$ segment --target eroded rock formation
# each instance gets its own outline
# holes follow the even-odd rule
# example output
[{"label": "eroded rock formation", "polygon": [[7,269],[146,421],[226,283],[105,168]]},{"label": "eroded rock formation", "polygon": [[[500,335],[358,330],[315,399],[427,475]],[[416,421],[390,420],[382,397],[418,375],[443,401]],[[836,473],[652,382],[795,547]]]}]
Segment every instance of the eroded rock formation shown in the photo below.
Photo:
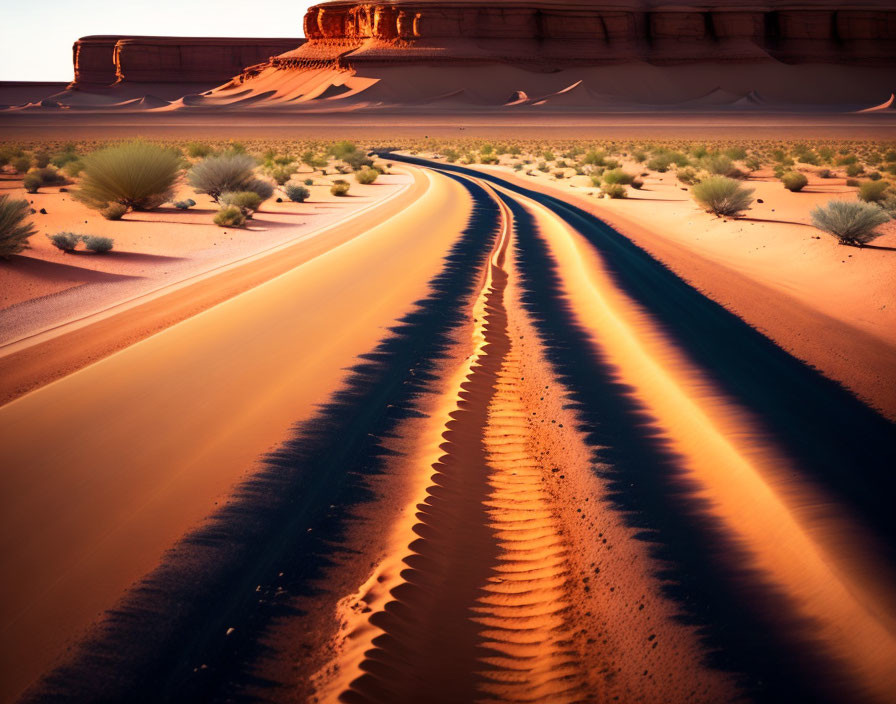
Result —
[{"label": "eroded rock formation", "polygon": [[775,59],[789,63],[816,62],[881,64],[895,61],[896,53],[896,6],[891,0],[860,0],[856,2],[825,0],[779,0],[756,5],[730,0],[677,5],[668,2],[628,0],[510,0],[506,2],[467,0],[381,0],[377,2],[355,2],[339,0],[310,7],[303,22],[308,44],[286,60],[324,61],[338,59],[341,63],[399,61],[403,58],[432,61],[493,60],[543,64],[545,68],[638,60],[657,64],[712,60],[717,61]]},{"label": "eroded rock formation", "polygon": [[243,69],[299,47],[305,40],[297,38],[206,38],[127,36],[90,36],[79,39],[73,46],[75,85],[108,85],[118,82],[166,83],[171,82],[219,83],[239,74]]}]

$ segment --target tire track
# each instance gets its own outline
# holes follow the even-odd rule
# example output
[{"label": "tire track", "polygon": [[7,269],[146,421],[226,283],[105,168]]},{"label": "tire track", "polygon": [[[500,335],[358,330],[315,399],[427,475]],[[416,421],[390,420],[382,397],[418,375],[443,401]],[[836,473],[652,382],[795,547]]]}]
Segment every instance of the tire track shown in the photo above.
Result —
[{"label": "tire track", "polygon": [[501,207],[503,225],[473,309],[475,351],[442,434],[444,453],[434,465],[426,499],[417,506],[416,539],[410,545],[400,583],[390,591],[391,599],[369,622],[381,631],[359,667],[363,673],[339,697],[344,702],[408,702],[537,701],[568,702],[580,700],[581,683],[565,622],[567,607],[563,594],[565,546],[543,487],[539,464],[526,450],[526,415],[517,386],[520,370],[508,330],[508,315],[504,297],[508,282],[507,257],[513,221],[504,202],[486,187]]}]

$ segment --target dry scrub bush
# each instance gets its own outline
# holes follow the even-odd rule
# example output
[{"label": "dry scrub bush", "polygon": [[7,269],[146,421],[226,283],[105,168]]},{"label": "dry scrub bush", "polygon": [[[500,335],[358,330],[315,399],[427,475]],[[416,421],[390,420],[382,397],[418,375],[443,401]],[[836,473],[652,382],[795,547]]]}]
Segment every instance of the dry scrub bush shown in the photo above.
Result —
[{"label": "dry scrub bush", "polygon": [[94,152],[85,157],[79,190],[73,194],[76,199],[91,208],[103,211],[113,204],[119,204],[127,209],[142,210],[151,210],[170,200],[173,194],[173,186],[180,173],[180,158],[171,150],[142,141],[133,141]]},{"label": "dry scrub bush", "polygon": [[618,168],[614,168],[603,173],[603,181],[607,184],[613,185],[614,184],[625,185],[630,184],[634,181],[634,176]]},{"label": "dry scrub bush", "polygon": [[284,191],[289,199],[294,202],[304,202],[310,195],[310,190],[302,185],[292,184],[287,184],[284,189]]},{"label": "dry scrub bush", "polygon": [[0,198],[0,256],[7,258],[21,251],[27,247],[28,238],[37,232],[32,223],[26,220],[29,214],[30,207],[27,201],[13,199],[3,194]]},{"label": "dry scrub bush", "polygon": [[238,207],[230,205],[223,208],[214,216],[214,223],[220,227],[240,227],[245,223],[246,217]]},{"label": "dry scrub bush", "polygon": [[858,197],[863,201],[871,203],[877,203],[886,199],[886,195],[888,188],[888,184],[883,181],[866,181],[859,186]]},{"label": "dry scrub bush", "polygon": [[207,157],[193,166],[188,175],[188,183],[198,192],[208,194],[217,204],[222,193],[229,192],[244,191],[247,183],[254,180],[255,160],[247,154],[236,152],[229,152],[218,155]]},{"label": "dry scrub bush", "polygon": [[96,253],[105,253],[112,250],[114,245],[114,239],[107,237],[86,235],[81,238],[87,249]]},{"label": "dry scrub bush", "polygon": [[77,234],[69,232],[62,232],[47,236],[54,246],[66,253],[74,252],[81,240],[81,236]]},{"label": "dry scrub bush", "polygon": [[253,212],[258,210],[262,202],[262,198],[256,192],[250,191],[238,191],[236,192],[226,192],[221,195],[220,201],[223,205],[232,206],[239,208],[243,215],[250,219]]},{"label": "dry scrub bush", "polygon": [[341,179],[336,179],[330,189],[331,194],[335,196],[345,196],[348,194],[350,187],[350,183],[346,181]]},{"label": "dry scrub bush", "polygon": [[128,212],[128,207],[119,203],[111,203],[111,204],[99,211],[103,218],[112,221],[121,220],[124,215]]},{"label": "dry scrub bush", "polygon": [[705,209],[718,215],[735,216],[750,206],[754,200],[752,196],[753,189],[746,188],[737,181],[723,176],[711,176],[704,179],[693,187],[693,193],[695,200]]},{"label": "dry scrub bush", "polygon": [[628,197],[625,187],[619,184],[604,184],[601,188],[601,192],[606,196],[612,199],[619,199]]},{"label": "dry scrub bush", "polygon": [[875,229],[890,220],[890,216],[882,208],[868,203],[839,201],[833,200],[822,206],[818,206],[811,211],[812,222],[815,227],[836,237],[841,245],[863,246],[881,235]]},{"label": "dry scrub bush", "polygon": [[372,184],[377,180],[379,173],[375,168],[365,167],[355,173],[355,178],[358,183],[365,184]]},{"label": "dry scrub bush", "polygon": [[797,192],[802,190],[808,183],[808,179],[803,173],[792,171],[784,174],[781,178],[782,183],[786,189],[792,192]]}]

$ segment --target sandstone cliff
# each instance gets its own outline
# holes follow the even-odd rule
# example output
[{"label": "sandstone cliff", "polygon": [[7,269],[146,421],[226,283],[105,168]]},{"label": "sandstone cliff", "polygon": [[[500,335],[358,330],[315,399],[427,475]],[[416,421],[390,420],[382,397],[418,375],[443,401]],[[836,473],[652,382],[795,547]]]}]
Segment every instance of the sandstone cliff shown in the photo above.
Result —
[{"label": "sandstone cliff", "polygon": [[889,0],[861,0],[854,2],[823,0],[784,0],[755,4],[727,0],[679,5],[661,1],[613,0],[509,0],[505,2],[466,0],[433,1],[427,0],[381,0],[377,2],[354,2],[339,0],[310,7],[303,22],[308,42],[293,58],[317,61],[341,57],[342,63],[402,61],[402,57],[431,61],[486,60],[539,63],[546,68],[638,60],[656,64],[701,61],[736,61],[769,58],[791,63],[809,62],[891,64],[896,56],[896,6]]},{"label": "sandstone cliff", "polygon": [[164,83],[219,83],[227,80],[253,64],[267,61],[272,57],[299,47],[305,40],[297,38],[208,38],[121,36],[88,36],[80,39],[73,45],[74,85],[110,85],[117,82]]}]

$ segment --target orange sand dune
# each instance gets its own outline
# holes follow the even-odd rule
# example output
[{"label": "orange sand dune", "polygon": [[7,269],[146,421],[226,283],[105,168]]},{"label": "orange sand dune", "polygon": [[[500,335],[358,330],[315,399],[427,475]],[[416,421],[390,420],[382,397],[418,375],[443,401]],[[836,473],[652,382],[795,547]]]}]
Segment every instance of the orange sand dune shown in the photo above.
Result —
[{"label": "orange sand dune", "polygon": [[291,271],[108,358],[0,408],[0,444],[5,470],[0,491],[7,501],[3,511],[2,573],[22,577],[4,581],[0,619],[4,642],[18,645],[3,651],[3,698],[13,696],[57,658],[65,645],[114,602],[127,586],[151,568],[179,535],[202,519],[261,455],[333,392],[358,354],[371,349],[387,327],[425,292],[426,285],[468,215],[470,207],[459,186],[441,176],[432,176],[428,195],[382,224]]}]

